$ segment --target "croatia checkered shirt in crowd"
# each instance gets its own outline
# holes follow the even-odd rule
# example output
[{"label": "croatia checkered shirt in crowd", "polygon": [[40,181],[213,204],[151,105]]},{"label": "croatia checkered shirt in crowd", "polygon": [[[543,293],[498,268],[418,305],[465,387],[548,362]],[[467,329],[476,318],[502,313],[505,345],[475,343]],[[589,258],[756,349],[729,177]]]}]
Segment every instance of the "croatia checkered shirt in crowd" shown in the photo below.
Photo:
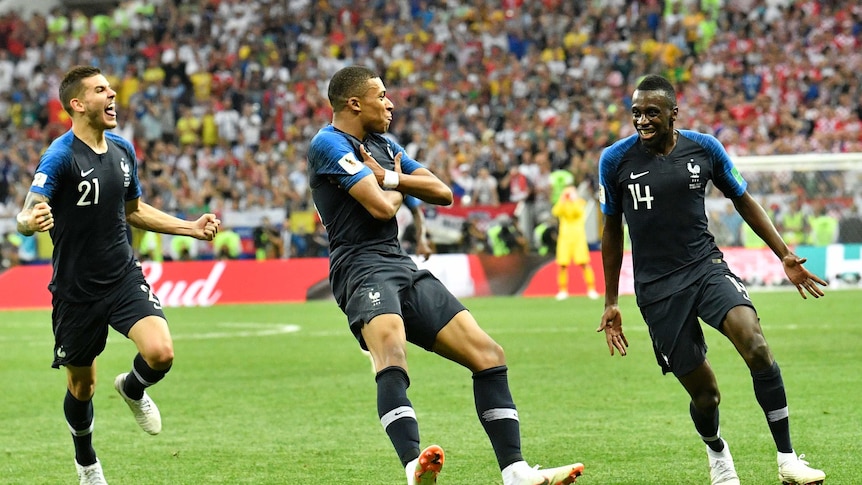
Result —
[{"label": "croatia checkered shirt in crowd", "polygon": [[54,246],[52,258],[53,274],[49,289],[57,298],[77,302],[97,301],[112,290],[115,284],[136,267],[127,229],[125,203],[140,197],[142,192],[137,175],[137,164],[134,149],[130,142],[111,132],[105,132],[108,150],[103,154],[97,154],[70,130],[53,141],[43,154],[34,176],[30,191],[48,197],[56,223],[50,232]]},{"label": "croatia checkered shirt in crowd", "polygon": [[641,306],[660,300],[686,287],[705,273],[715,260],[723,260],[723,255],[709,232],[705,204],[707,184],[710,180],[728,199],[744,195],[747,185],[720,142],[712,136],[688,130],[677,130],[679,134],[676,146],[668,156],[658,156],[645,150],[637,134],[618,141],[603,151],[599,161],[600,199],[602,213],[614,216],[622,212],[630,235],[637,302]]},{"label": "croatia checkered shirt in crowd", "polygon": [[[416,265],[402,248],[398,239],[398,225],[395,217],[385,221],[375,219],[361,204],[348,193],[352,186],[373,172],[362,161],[360,145],[364,144],[373,157],[384,169],[393,170],[395,155],[402,152],[401,165],[403,173],[409,174],[424,166],[408,156],[400,145],[381,134],[370,134],[362,141],[329,125],[320,130],[312,139],[308,152],[309,183],[317,210],[329,236],[330,256],[330,281],[347,268],[351,259],[379,255],[402,259],[406,265]],[[408,195],[403,203],[409,207],[421,202],[417,199]]]}]

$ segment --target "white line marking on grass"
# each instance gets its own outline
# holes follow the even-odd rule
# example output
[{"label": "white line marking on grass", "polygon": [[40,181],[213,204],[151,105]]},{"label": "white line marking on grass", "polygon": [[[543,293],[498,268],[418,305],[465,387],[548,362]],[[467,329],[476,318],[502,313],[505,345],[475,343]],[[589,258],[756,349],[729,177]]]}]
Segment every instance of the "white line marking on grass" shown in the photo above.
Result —
[{"label": "white line marking on grass", "polygon": [[[235,330],[216,331],[197,333],[172,333],[172,340],[198,340],[251,337],[273,336],[300,332],[301,326],[294,324],[284,324],[276,325],[264,323],[240,322],[205,322],[212,328],[239,329]],[[22,342],[29,345],[51,345],[52,340],[50,333],[43,336],[26,336],[20,338],[0,335],[0,342]],[[107,343],[110,344],[125,341],[121,334],[111,331],[108,336]]]},{"label": "white line marking on grass", "polygon": [[244,328],[248,330],[230,331],[216,331],[210,332],[185,334],[181,333],[172,335],[173,340],[199,340],[216,339],[238,337],[256,337],[278,335],[298,332],[302,328],[298,325],[293,324],[281,325],[275,325],[259,323],[229,322],[215,323],[215,327],[238,328]]}]

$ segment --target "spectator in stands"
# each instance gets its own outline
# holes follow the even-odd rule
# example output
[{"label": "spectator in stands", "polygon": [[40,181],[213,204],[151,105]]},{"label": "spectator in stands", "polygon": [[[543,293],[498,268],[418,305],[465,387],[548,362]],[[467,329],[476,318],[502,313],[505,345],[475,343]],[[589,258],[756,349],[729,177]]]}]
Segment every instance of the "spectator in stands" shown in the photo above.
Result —
[{"label": "spectator in stands", "polygon": [[212,240],[213,252],[216,259],[239,259],[242,255],[242,243],[241,236],[234,230],[230,227],[224,225]]},{"label": "spectator in stands", "polygon": [[252,237],[255,250],[255,258],[258,260],[273,259],[280,259],[283,254],[283,242],[279,228],[275,227],[267,216],[261,218],[261,224],[254,229]]},{"label": "spectator in stands", "polygon": [[484,226],[487,222],[482,220],[483,213],[476,213],[469,214],[462,225],[462,233],[460,245],[458,250],[466,254],[479,254],[491,252],[489,245],[487,232]]},{"label": "spectator in stands", "polygon": [[729,238],[726,242],[727,245],[737,247],[742,245],[742,228],[745,224],[743,219],[732,204],[726,204],[724,210],[720,216],[720,220],[729,237]]},{"label": "spectator in stands", "polygon": [[162,262],[164,258],[163,255],[163,239],[161,234],[150,231],[142,231],[137,251],[140,261]]},{"label": "spectator in stands", "polygon": [[21,244],[22,236],[16,232],[10,232],[2,236],[4,237],[0,241],[0,272],[6,269],[8,269],[19,264],[18,250]]},{"label": "spectator in stands", "polygon": [[198,255],[198,245],[196,239],[186,236],[172,236],[170,243],[170,256],[173,261],[191,261],[197,259]]},{"label": "spectator in stands", "polygon": [[800,196],[796,196],[791,201],[788,207],[779,215],[777,226],[779,228],[782,238],[790,245],[795,245],[804,244],[810,229],[808,223],[810,209],[804,205]]},{"label": "spectator in stands", "polygon": [[501,214],[490,224],[487,230],[487,239],[492,251],[493,256],[503,256],[511,254],[526,254],[529,248],[529,244],[524,235],[520,230],[518,226],[508,214]]},{"label": "spectator in stands", "polygon": [[829,208],[823,200],[818,200],[814,202],[813,213],[808,219],[808,225],[810,229],[807,240],[807,244],[815,246],[824,246],[838,242],[839,219],[831,213]]}]

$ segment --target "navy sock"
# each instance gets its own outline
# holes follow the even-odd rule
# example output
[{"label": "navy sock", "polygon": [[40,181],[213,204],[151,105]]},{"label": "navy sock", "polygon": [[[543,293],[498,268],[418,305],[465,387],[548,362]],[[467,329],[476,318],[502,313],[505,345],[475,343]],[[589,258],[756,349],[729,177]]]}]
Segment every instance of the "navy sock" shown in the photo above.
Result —
[{"label": "navy sock", "polygon": [[700,435],[703,441],[715,452],[721,452],[724,447],[724,442],[720,439],[719,430],[719,409],[716,408],[714,415],[710,416],[702,413],[695,407],[693,402],[690,402],[690,415],[697,431]]},{"label": "navy sock", "polygon": [[403,466],[418,457],[420,452],[419,428],[414,409],[407,396],[407,389],[410,385],[409,377],[403,367],[391,366],[383,369],[376,374],[378,415],[385,431],[389,437]]},{"label": "navy sock", "polygon": [[513,463],[522,460],[519,423],[518,414],[509,389],[506,366],[499,366],[474,373],[473,378],[474,398],[477,413],[495,452],[498,463],[501,470]]},{"label": "navy sock", "polygon": [[784,384],[778,363],[774,361],[771,367],[762,371],[752,372],[753,383],[755,396],[764,412],[775,443],[779,452],[788,453],[793,451],[790,435],[789,424],[789,414]]},{"label": "navy sock", "polygon": [[96,454],[92,444],[92,436],[94,420],[94,411],[92,400],[84,401],[79,401],[67,390],[64,401],[64,412],[66,420],[71,432],[75,450],[75,459],[78,464],[84,466],[93,465],[96,461]]},{"label": "navy sock", "polygon": [[145,388],[153,385],[164,378],[169,371],[171,367],[163,370],[155,370],[149,366],[139,352],[133,362],[133,366],[125,381],[123,388],[124,393],[130,398],[136,400],[142,399]]}]

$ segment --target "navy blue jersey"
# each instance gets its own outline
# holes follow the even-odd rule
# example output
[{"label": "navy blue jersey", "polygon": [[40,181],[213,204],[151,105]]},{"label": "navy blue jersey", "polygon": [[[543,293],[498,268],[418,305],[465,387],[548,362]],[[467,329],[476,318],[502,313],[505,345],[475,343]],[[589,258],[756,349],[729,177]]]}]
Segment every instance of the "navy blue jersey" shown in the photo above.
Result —
[{"label": "navy blue jersey", "polygon": [[56,225],[49,231],[54,245],[52,258],[53,275],[49,288],[54,295],[64,300],[82,302],[98,300],[110,291],[115,283],[136,266],[127,234],[125,202],[141,197],[141,190],[137,176],[137,164],[132,144],[110,131],[105,133],[108,151],[99,155],[74,135],[71,130],[56,139],[44,152],[36,171],[30,191],[48,197]]},{"label": "navy blue jersey", "polygon": [[671,294],[700,275],[709,261],[724,258],[707,228],[708,222],[704,204],[707,184],[710,180],[727,198],[735,198],[744,194],[747,184],[736,169],[722,144],[712,136],[688,130],[678,130],[678,141],[672,152],[666,156],[657,156],[645,150],[636,134],[618,141],[603,151],[599,163],[601,209],[604,214],[611,215],[623,214],[628,227],[632,248],[635,283],[639,303],[645,303]]},{"label": "navy blue jersey", "polygon": [[317,210],[329,236],[331,271],[335,271],[351,258],[371,254],[399,255],[412,264],[411,260],[401,247],[397,238],[398,230],[396,218],[385,221],[377,220],[355,199],[347,192],[362,178],[372,175],[372,171],[362,162],[360,143],[364,145],[383,168],[390,170],[394,169],[394,158],[399,152],[403,153],[401,160],[402,171],[408,174],[423,166],[408,156],[400,145],[380,134],[370,134],[362,141],[329,125],[320,130],[311,141],[308,152],[308,167],[309,183]]}]

